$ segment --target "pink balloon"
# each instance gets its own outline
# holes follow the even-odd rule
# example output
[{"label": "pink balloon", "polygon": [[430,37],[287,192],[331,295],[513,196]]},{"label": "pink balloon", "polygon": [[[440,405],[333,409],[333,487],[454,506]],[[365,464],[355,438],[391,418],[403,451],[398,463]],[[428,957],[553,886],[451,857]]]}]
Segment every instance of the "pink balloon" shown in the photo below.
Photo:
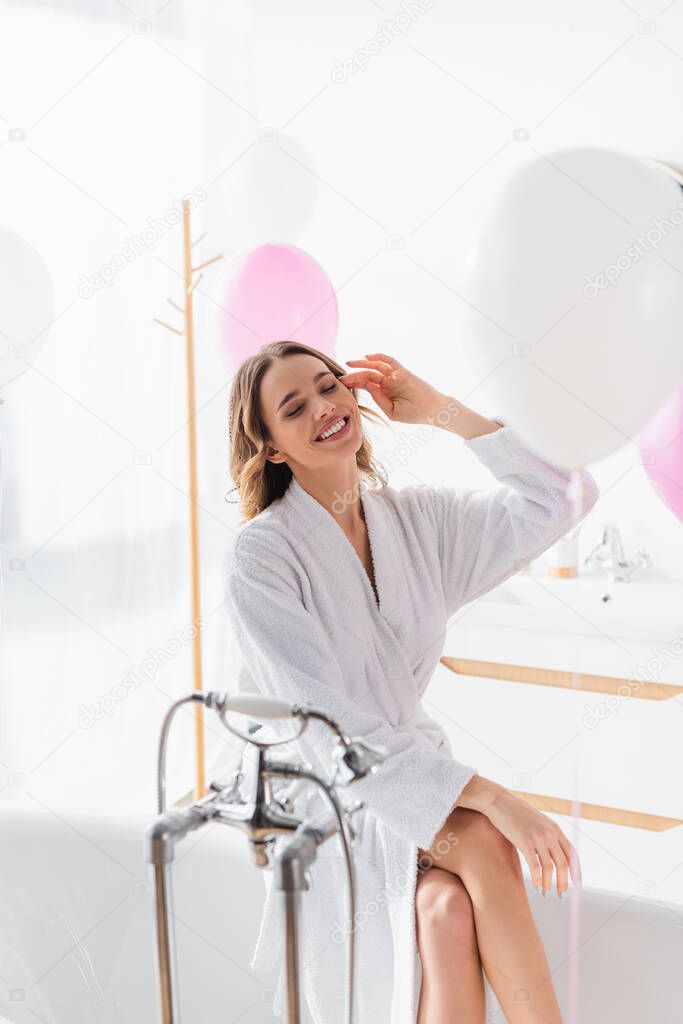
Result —
[{"label": "pink balloon", "polygon": [[668,401],[648,423],[639,436],[639,445],[645,470],[657,494],[667,507],[683,522],[683,385],[680,385]]},{"label": "pink balloon", "polygon": [[304,250],[290,244],[266,244],[250,250],[242,259],[229,284],[223,305],[226,311],[222,316],[221,333],[225,356],[232,369],[271,342],[282,340],[297,340],[329,355],[333,354],[338,328],[338,304],[332,284],[319,264]]}]

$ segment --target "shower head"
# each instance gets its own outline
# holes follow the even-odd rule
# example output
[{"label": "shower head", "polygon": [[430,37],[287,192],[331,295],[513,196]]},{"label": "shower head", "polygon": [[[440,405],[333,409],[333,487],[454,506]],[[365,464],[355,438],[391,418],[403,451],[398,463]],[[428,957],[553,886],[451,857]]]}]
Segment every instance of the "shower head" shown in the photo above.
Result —
[{"label": "shower head", "polygon": [[347,736],[336,722],[324,712],[297,703],[256,694],[223,694],[212,691],[205,694],[194,694],[195,699],[201,700],[209,707],[215,708],[219,713],[224,725],[232,732],[249,742],[259,745],[259,740],[252,737],[256,730],[251,726],[248,736],[225,721],[229,711],[250,715],[262,720],[292,718],[298,720],[301,726],[299,733],[265,744],[270,746],[290,742],[301,734],[310,720],[318,720],[324,723],[336,734],[340,749],[337,753],[337,773],[339,777],[339,766],[344,765],[346,779],[341,783],[347,785],[377,771],[380,766],[389,755],[389,750],[382,745],[370,743],[362,739]]},{"label": "shower head", "polygon": [[362,739],[345,737],[340,739],[341,751],[337,759],[348,769],[349,777],[345,780],[347,785],[376,772],[389,753],[385,747],[371,744]]}]

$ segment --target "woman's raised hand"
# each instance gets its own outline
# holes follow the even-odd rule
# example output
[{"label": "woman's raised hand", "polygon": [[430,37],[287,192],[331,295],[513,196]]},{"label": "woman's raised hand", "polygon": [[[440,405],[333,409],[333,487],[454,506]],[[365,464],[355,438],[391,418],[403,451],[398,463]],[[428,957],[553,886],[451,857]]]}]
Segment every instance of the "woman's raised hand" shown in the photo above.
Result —
[{"label": "woman's raised hand", "polygon": [[362,370],[342,375],[339,380],[349,388],[361,387],[367,390],[387,417],[393,422],[426,423],[441,410],[447,408],[449,400],[442,393],[410,371],[393,357],[382,353],[367,354],[366,358],[346,361],[348,366],[364,366]]},{"label": "woman's raised hand", "polygon": [[556,886],[558,896],[568,888],[568,870],[575,885],[581,884],[580,866],[576,850],[555,822],[522,799],[504,789],[487,807],[485,813],[491,822],[524,856],[529,866],[533,884],[536,889],[542,888],[544,894],[552,888],[554,866],[556,873]]}]

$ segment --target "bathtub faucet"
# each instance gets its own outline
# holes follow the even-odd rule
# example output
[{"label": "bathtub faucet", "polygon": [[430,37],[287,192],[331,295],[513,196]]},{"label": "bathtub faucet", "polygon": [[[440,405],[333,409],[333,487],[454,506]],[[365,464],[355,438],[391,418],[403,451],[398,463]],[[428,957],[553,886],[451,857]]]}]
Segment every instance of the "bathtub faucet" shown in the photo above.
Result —
[{"label": "bathtub faucet", "polygon": [[[225,727],[234,734],[257,748],[257,761],[250,800],[243,799],[240,788],[245,774],[240,770],[236,771],[229,786],[229,800],[219,784],[211,784],[221,794],[216,818],[234,824],[248,833],[254,861],[259,868],[272,866],[272,849],[276,836],[297,830],[301,822],[293,814],[293,795],[310,782],[325,791],[331,803],[334,798],[333,787],[346,786],[378,770],[388,753],[386,748],[346,735],[329,715],[307,706],[258,695],[231,695],[209,692],[203,702],[217,711]],[[322,722],[336,737],[338,746],[333,755],[337,767],[331,785],[314,773],[311,764],[271,759],[266,748],[298,738],[310,722],[316,720]],[[226,717],[230,711],[254,716],[260,719],[290,719],[298,722],[299,729],[296,735],[265,743],[259,742],[251,732],[248,736],[227,721]],[[288,797],[273,796],[271,782],[273,778],[295,780],[295,785],[289,789]],[[343,809],[352,838],[350,816],[364,806],[361,802]],[[234,810],[235,799],[247,810],[239,813]],[[233,803],[232,807],[222,809],[224,803]]]},{"label": "bathtub faucet", "polygon": [[[300,1024],[299,963],[298,941],[301,892],[309,888],[307,873],[316,858],[318,846],[339,833],[346,865],[349,891],[350,921],[355,922],[356,885],[350,848],[354,838],[350,816],[364,806],[361,801],[348,808],[342,805],[335,790],[377,771],[388,753],[385,748],[345,734],[334,720],[320,710],[256,695],[210,693],[195,692],[174,702],[163,720],[158,753],[158,818],[145,830],[146,860],[153,865],[156,912],[157,961],[162,1024],[174,1024],[174,988],[171,967],[171,947],[168,923],[167,869],[173,860],[175,845],[190,832],[213,821],[240,829],[246,834],[255,863],[262,868],[274,867],[276,888],[284,894],[288,1024]],[[211,782],[210,793],[184,810],[166,809],[165,782],[167,743],[172,717],[183,704],[197,701],[216,711],[227,729],[257,749],[256,770],[248,800],[242,794],[243,771],[237,770],[229,784]],[[317,775],[310,764],[272,759],[266,748],[297,739],[314,719],[321,722],[335,735],[338,745],[334,758],[336,769],[331,782]],[[272,778],[294,780],[295,787],[311,783],[321,789],[331,807],[331,813],[312,821],[302,820],[293,813],[292,791],[286,799],[272,793]],[[254,733],[245,734],[225,719],[230,710],[262,719],[290,719],[296,721],[300,730],[293,736],[274,740],[256,739]],[[355,970],[355,926],[349,934],[347,1021],[352,1024]],[[290,840],[273,860],[273,849],[276,837],[288,835]]]}]

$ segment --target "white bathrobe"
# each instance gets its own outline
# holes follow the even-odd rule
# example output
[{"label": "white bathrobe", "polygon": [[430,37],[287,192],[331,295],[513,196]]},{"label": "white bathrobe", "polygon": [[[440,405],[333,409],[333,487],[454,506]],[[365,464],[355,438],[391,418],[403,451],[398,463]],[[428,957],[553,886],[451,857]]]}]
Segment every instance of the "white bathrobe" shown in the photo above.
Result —
[{"label": "white bathrobe", "polygon": [[[240,653],[238,671],[227,683],[228,689],[271,695],[323,709],[349,734],[385,746],[390,754],[378,772],[339,791],[344,805],[361,799],[367,805],[351,819],[357,835],[353,848],[357,885],[355,1022],[415,1024],[422,973],[415,930],[416,847],[428,848],[477,768],[456,761],[443,728],[425,713],[421,700],[443,651],[448,620],[459,608],[502,582],[564,535],[593,506],[600,492],[591,474],[581,470],[582,504],[578,518],[566,493],[571,474],[538,458],[511,425],[496,417],[502,428],[463,442],[501,483],[488,491],[441,484],[375,489],[361,481],[361,498],[369,537],[379,604],[360,558],[334,517],[293,478],[285,494],[239,530],[226,559],[226,604]],[[310,1017],[316,1024],[343,1024],[349,922],[345,866],[338,836],[321,845],[310,875],[311,889],[302,895],[301,981]],[[274,1011],[284,1018],[283,908],[271,871],[264,871],[266,900],[251,968],[257,972],[280,966]],[[296,742],[272,749],[273,755],[295,753],[328,779],[332,776],[332,736],[321,723],[313,723]],[[297,813],[316,815],[329,809],[312,785],[296,805]],[[276,735],[292,734],[292,726],[270,725]]]}]

